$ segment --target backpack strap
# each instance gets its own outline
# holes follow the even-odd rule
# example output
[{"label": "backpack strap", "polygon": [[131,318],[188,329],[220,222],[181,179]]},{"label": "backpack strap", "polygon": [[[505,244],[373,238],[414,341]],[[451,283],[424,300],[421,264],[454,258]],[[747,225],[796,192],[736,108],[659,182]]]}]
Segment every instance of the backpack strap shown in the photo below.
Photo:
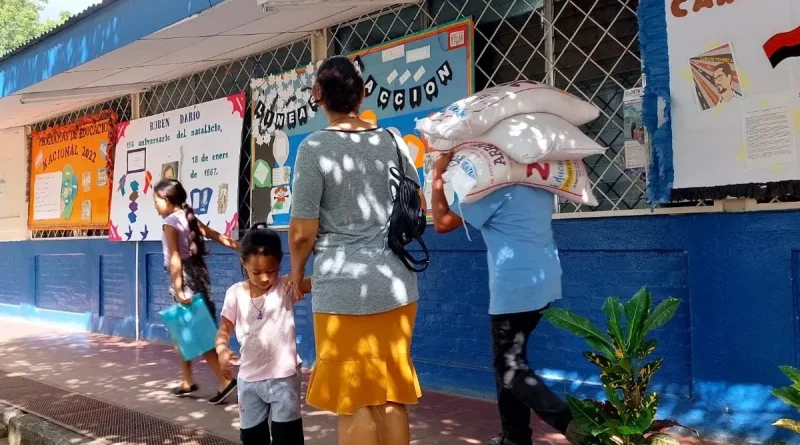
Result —
[{"label": "backpack strap", "polygon": [[423,251],[424,255],[423,259],[416,259],[406,250],[404,250],[404,255],[400,257],[401,260],[407,268],[417,273],[423,272],[428,268],[430,261],[429,251],[422,237],[417,236],[416,239]]},{"label": "backpack strap", "polygon": [[[413,238],[418,242],[423,251],[424,256],[419,260],[415,258],[404,247],[403,253],[400,257],[401,260],[408,269],[418,273],[425,271],[429,267],[430,258],[429,251],[421,235],[418,233],[416,224],[410,224]],[[400,181],[408,180],[404,170],[405,158],[400,148],[396,135],[388,130],[384,130],[389,133],[396,150],[398,161],[398,168],[400,175],[399,179],[395,173],[392,174]],[[399,193],[399,188],[397,192]]]},{"label": "backpack strap", "polygon": [[390,136],[393,144],[395,148],[398,159],[398,164],[397,168],[400,170],[401,178],[405,178],[404,162],[404,156],[401,150],[398,142],[397,137],[394,133],[386,129],[384,129]]}]

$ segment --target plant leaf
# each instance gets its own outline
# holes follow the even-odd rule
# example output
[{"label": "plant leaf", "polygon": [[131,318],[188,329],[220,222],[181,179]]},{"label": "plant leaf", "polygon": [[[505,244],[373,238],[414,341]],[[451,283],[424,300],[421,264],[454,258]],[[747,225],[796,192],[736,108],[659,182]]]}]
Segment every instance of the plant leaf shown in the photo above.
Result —
[{"label": "plant leaf", "polygon": [[602,402],[595,400],[587,400],[598,408],[605,414],[607,418],[612,419],[620,419],[619,414],[617,408],[608,401]]},{"label": "plant leaf", "polygon": [[606,386],[604,386],[604,390],[607,398],[607,403],[611,405],[618,412],[616,417],[620,417],[618,414],[621,403],[618,392],[616,389]]},{"label": "plant leaf", "polygon": [[772,393],[773,395],[789,405],[800,409],[800,391],[797,390],[789,386],[773,389]]},{"label": "plant leaf", "polygon": [[646,341],[634,352],[634,354],[638,360],[644,360],[648,356],[656,349],[657,342],[654,338],[650,340]]},{"label": "plant leaf", "polygon": [[610,367],[614,365],[607,357],[601,356],[594,352],[585,352],[583,355],[588,361],[602,369]]},{"label": "plant leaf", "polygon": [[633,298],[624,305],[627,321],[627,332],[626,343],[628,352],[637,350],[640,346],[644,323],[647,317],[652,298],[647,288],[643,288],[635,294]]},{"label": "plant leaf", "polygon": [[581,431],[588,434],[596,430],[601,429],[604,424],[609,420],[602,411],[590,401],[581,400],[568,395],[567,401],[574,420]]},{"label": "plant leaf", "polygon": [[[623,358],[625,354],[626,348],[623,343],[619,341],[612,335],[609,330],[607,333],[611,339],[615,354],[615,359],[619,359]],[[621,340],[624,342],[624,338]]]},{"label": "plant leaf", "polygon": [[610,336],[616,340],[617,342],[623,349],[627,347],[625,343],[626,339],[622,332],[621,328],[624,310],[624,306],[620,302],[618,297],[609,297],[603,305],[602,310],[606,316],[609,330]]},{"label": "plant leaf", "polygon": [[587,434],[581,439],[580,445],[619,445],[605,434],[596,437],[589,435],[591,434]]},{"label": "plant leaf", "polygon": [[649,409],[657,410],[659,399],[659,397],[657,393],[651,393],[650,395],[646,397],[642,404],[644,408]]},{"label": "plant leaf", "polygon": [[656,410],[651,408],[649,409],[643,409],[639,410],[636,416],[629,423],[622,425],[618,428],[619,433],[626,436],[637,435],[642,435],[651,425],[654,419]]},{"label": "plant leaf", "polygon": [[615,358],[613,346],[609,347],[609,345],[606,339],[588,338],[584,338],[587,344],[593,349],[601,352],[605,356],[610,359]]},{"label": "plant leaf", "polygon": [[584,339],[591,347],[596,349],[608,357],[614,357],[613,346],[609,340],[586,318],[576,315],[564,309],[548,309],[543,312],[544,317],[555,326],[568,331]]},{"label": "plant leaf", "polygon": [[797,433],[800,433],[800,422],[789,419],[781,419],[772,424],[774,426],[790,430]]},{"label": "plant leaf", "polygon": [[640,369],[638,377],[638,385],[643,393],[649,384],[653,376],[663,365],[665,359],[661,358],[649,363]]},{"label": "plant leaf", "polygon": [[660,433],[675,427],[684,429],[688,431],[697,436],[699,434],[697,430],[687,427],[681,424],[676,421],[667,419],[668,420],[655,420],[644,434],[656,433]]},{"label": "plant leaf", "polygon": [[792,382],[796,384],[800,384],[800,370],[797,369],[791,366],[781,366],[780,369]]},{"label": "plant leaf", "polygon": [[599,429],[591,431],[591,436],[597,436],[601,434],[606,433],[613,434],[620,424],[619,420],[611,419],[604,423]]},{"label": "plant leaf", "polygon": [[601,381],[603,385],[613,389],[621,389],[631,380],[630,375],[624,372],[625,371],[618,367],[614,367],[605,370],[601,372],[600,377]]},{"label": "plant leaf", "polygon": [[645,337],[650,332],[661,327],[671,320],[680,304],[680,300],[673,298],[667,298],[658,305],[650,316],[648,316],[644,324],[644,330],[642,336]]}]

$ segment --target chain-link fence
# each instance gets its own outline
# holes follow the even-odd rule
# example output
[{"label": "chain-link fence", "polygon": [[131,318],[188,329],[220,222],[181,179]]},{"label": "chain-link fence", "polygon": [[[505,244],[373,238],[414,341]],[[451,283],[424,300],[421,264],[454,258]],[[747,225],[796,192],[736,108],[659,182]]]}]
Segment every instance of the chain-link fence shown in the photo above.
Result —
[{"label": "chain-link fence", "polygon": [[[625,170],[623,148],[624,140],[623,91],[642,85],[636,10],[639,0],[429,0],[417,4],[389,7],[330,29],[329,54],[346,54],[466,17],[472,17],[475,24],[475,88],[480,90],[493,85],[524,78],[548,83],[594,103],[601,109],[600,118],[581,129],[609,149],[606,153],[585,159],[599,207],[591,208],[563,201],[558,204],[560,213],[640,209],[646,208],[645,196],[646,180],[644,171]],[[267,52],[216,67],[163,84],[142,95],[139,112],[144,117],[212,100],[243,91],[248,93],[248,108],[245,115],[239,183],[240,227],[249,227],[251,210],[250,80],[308,65],[311,60],[310,40],[306,38]],[[122,120],[131,117],[130,102],[125,99],[118,99],[92,108],[37,124],[36,129],[73,121],[82,115],[108,108],[117,111]],[[76,236],[65,232],[37,233],[35,237]],[[104,235],[98,232],[76,234],[83,236]]]},{"label": "chain-link fence", "polygon": [[243,126],[239,175],[239,228],[244,229],[250,227],[252,202],[251,195],[251,112],[250,81],[267,75],[280,73],[302,66],[308,65],[311,61],[310,40],[302,39],[267,52],[255,55],[166,83],[143,95],[141,103],[141,118],[226,97],[232,94],[247,91],[247,98]]},{"label": "chain-link fence", "polygon": [[642,86],[642,75],[638,41],[637,0],[431,0],[417,5],[389,8],[333,28],[330,52],[338,54],[349,53],[465,17],[472,17],[475,23],[475,90],[519,79],[529,79],[548,83],[593,103],[601,109],[600,118],[581,129],[608,149],[605,154],[585,159],[599,206],[590,208],[563,201],[559,203],[559,212],[578,212],[639,209],[646,207],[645,195],[646,183],[644,171],[625,170],[623,154],[623,90]]},{"label": "chain-link fence", "polygon": [[[251,210],[250,181],[251,162],[250,125],[251,113],[249,95],[249,80],[287,71],[302,65],[307,65],[311,60],[310,44],[308,39],[301,39],[270,51],[225,64],[162,84],[141,95],[139,107],[139,117],[146,117],[221,98],[243,91],[248,92],[242,137],[239,188],[240,217],[239,226],[243,228],[249,227]],[[123,97],[97,104],[97,105],[38,123],[33,126],[33,132],[51,127],[73,123],[82,117],[94,114],[106,109],[116,111],[120,121],[130,120],[133,116],[130,97]],[[104,237],[108,235],[107,230],[37,230],[31,232],[31,238],[53,238]]]}]

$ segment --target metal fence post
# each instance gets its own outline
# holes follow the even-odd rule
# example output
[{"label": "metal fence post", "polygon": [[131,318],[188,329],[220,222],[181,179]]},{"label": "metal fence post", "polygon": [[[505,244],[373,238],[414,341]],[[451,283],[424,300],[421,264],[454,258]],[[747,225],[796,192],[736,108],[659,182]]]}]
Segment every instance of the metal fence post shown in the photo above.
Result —
[{"label": "metal fence post", "polygon": [[[140,241],[135,241],[135,276],[134,280],[135,298],[135,303],[134,307],[135,315],[135,339],[137,342],[140,338],[140,273],[139,265],[140,257]],[[131,120],[140,118],[141,108],[141,97],[140,93],[134,93],[130,95],[131,113]]]}]

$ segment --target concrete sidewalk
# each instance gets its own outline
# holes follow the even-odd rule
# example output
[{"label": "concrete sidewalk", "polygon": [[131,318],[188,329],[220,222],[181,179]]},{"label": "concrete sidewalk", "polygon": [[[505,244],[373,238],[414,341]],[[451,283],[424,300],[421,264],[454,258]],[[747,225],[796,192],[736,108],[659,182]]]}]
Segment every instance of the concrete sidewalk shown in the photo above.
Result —
[{"label": "concrete sidewalk", "polygon": [[[176,398],[169,393],[177,383],[178,368],[176,355],[170,347],[93,334],[55,331],[49,326],[8,319],[0,319],[0,369],[10,374],[36,380],[191,428],[200,428],[219,436],[238,441],[238,413],[234,396],[227,405],[212,406],[203,399],[216,393],[215,379],[204,363],[195,363],[195,373],[200,389],[196,398]],[[494,403],[425,392],[419,405],[410,407],[412,444],[441,445],[481,444],[499,431],[499,419]],[[336,445],[336,418],[328,413],[304,405],[303,412],[306,445]],[[534,443],[538,445],[568,445],[563,437],[533,416]],[[713,445],[696,439],[681,438],[683,445]]]},{"label": "concrete sidewalk", "polygon": [[[168,393],[176,383],[178,372],[176,355],[170,347],[92,334],[56,332],[51,327],[0,318],[0,370],[37,380],[187,426],[205,429],[224,437],[238,441],[238,415],[234,396],[228,405],[212,406],[202,397],[209,397],[216,392],[215,379],[204,363],[196,363],[195,370],[200,389],[198,397],[178,399]],[[429,445],[480,444],[499,431],[499,421],[495,405],[491,403],[425,392],[420,404],[411,408],[412,443]],[[306,443],[310,445],[336,445],[336,419],[329,414],[304,405],[303,409]],[[564,438],[536,419],[533,426],[537,436],[537,444],[567,444]]]}]

